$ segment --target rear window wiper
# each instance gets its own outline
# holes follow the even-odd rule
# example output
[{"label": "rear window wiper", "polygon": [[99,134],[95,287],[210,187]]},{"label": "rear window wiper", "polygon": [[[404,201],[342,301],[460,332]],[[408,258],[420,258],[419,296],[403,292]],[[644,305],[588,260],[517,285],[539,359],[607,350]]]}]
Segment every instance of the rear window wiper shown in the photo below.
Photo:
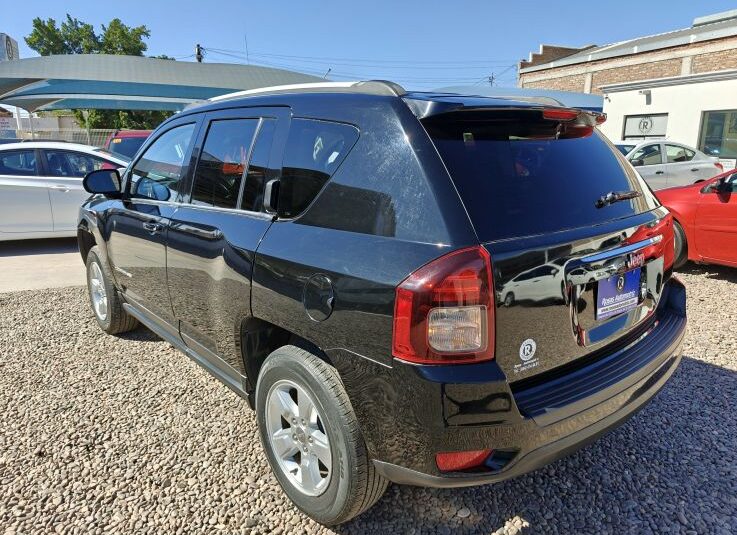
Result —
[{"label": "rear window wiper", "polygon": [[596,201],[595,206],[599,208],[624,200],[626,200],[638,197],[642,195],[642,193],[634,190],[626,191],[617,192],[613,191],[606,194],[602,196]]}]

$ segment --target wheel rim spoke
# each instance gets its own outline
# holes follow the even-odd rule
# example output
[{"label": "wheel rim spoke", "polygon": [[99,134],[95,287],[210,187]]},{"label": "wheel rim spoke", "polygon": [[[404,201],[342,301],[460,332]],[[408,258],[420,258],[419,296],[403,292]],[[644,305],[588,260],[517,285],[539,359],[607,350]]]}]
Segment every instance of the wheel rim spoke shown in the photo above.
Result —
[{"label": "wheel rim spoke", "polygon": [[275,399],[271,400],[276,404],[276,409],[281,416],[285,420],[291,425],[293,419],[297,416],[299,409],[296,403],[292,399],[289,392],[279,390],[276,393]]},{"label": "wheel rim spoke", "polygon": [[287,460],[291,459],[299,450],[295,442],[292,437],[291,429],[287,428],[278,431],[272,435],[272,441],[276,452],[282,459]]},{"label": "wheel rim spoke", "polygon": [[304,420],[303,425],[314,425],[317,421],[317,412],[310,398],[302,392],[299,392],[298,397],[299,406],[298,407],[299,413],[298,415],[301,420]]},{"label": "wheel rim spoke", "polygon": [[323,432],[317,429],[311,431],[310,437],[312,440],[312,450],[320,461],[326,468],[329,472],[331,470],[332,462],[331,453],[327,437]]},{"label": "wheel rim spoke", "polygon": [[318,465],[317,458],[309,454],[305,454],[301,456],[300,469],[301,467],[300,473],[302,484],[307,489],[316,489],[320,484],[322,480]]}]

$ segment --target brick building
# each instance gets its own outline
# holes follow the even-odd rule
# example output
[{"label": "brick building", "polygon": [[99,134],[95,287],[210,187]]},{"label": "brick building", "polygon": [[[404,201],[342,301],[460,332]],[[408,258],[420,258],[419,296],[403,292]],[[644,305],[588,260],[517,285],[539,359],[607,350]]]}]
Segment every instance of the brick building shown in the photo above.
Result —
[{"label": "brick building", "polygon": [[603,95],[604,111],[609,118],[600,129],[611,139],[631,139],[668,138],[694,146],[708,153],[719,156],[727,167],[733,167],[737,161],[737,10],[696,18],[691,27],[602,46],[571,47],[544,45],[519,65],[519,86],[525,88],[543,88]]},{"label": "brick building", "polygon": [[710,16],[697,18],[691,27],[661,34],[600,46],[594,45],[576,48],[542,44],[538,53],[531,53],[529,59],[519,63],[519,86],[527,88],[544,88],[587,93],[602,94],[602,87],[612,84],[709,72],[727,69],[737,69],[737,10]]}]

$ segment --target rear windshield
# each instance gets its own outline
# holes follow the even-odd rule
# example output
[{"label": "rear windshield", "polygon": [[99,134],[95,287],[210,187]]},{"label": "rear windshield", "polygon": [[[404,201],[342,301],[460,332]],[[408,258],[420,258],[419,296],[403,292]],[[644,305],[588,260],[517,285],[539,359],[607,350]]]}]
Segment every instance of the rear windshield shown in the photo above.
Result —
[{"label": "rear windshield", "polygon": [[[450,174],[469,213],[479,238],[484,242],[539,234],[596,224],[641,213],[657,206],[657,202],[638,176],[621,159],[597,131],[586,130],[585,137],[558,138],[560,125],[553,121],[542,121],[539,112],[518,112],[516,116],[498,112],[430,117],[423,122]],[[639,191],[642,196],[596,208],[596,201],[609,192]]]},{"label": "rear windshield", "polygon": [[120,137],[112,139],[107,150],[116,155],[120,155],[126,157],[130,160],[146,140],[146,137]]}]

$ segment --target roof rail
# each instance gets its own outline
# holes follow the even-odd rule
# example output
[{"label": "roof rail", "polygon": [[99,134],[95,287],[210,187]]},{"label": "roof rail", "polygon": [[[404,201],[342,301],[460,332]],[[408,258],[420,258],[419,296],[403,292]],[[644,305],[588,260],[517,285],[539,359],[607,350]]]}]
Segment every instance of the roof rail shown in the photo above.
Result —
[{"label": "roof rail", "polygon": [[335,92],[358,93],[393,96],[400,96],[406,93],[403,87],[393,82],[380,80],[369,80],[367,81],[325,82],[294,84],[266,87],[246,90],[225,94],[210,98],[207,102],[216,102],[249,96],[299,92]]}]

